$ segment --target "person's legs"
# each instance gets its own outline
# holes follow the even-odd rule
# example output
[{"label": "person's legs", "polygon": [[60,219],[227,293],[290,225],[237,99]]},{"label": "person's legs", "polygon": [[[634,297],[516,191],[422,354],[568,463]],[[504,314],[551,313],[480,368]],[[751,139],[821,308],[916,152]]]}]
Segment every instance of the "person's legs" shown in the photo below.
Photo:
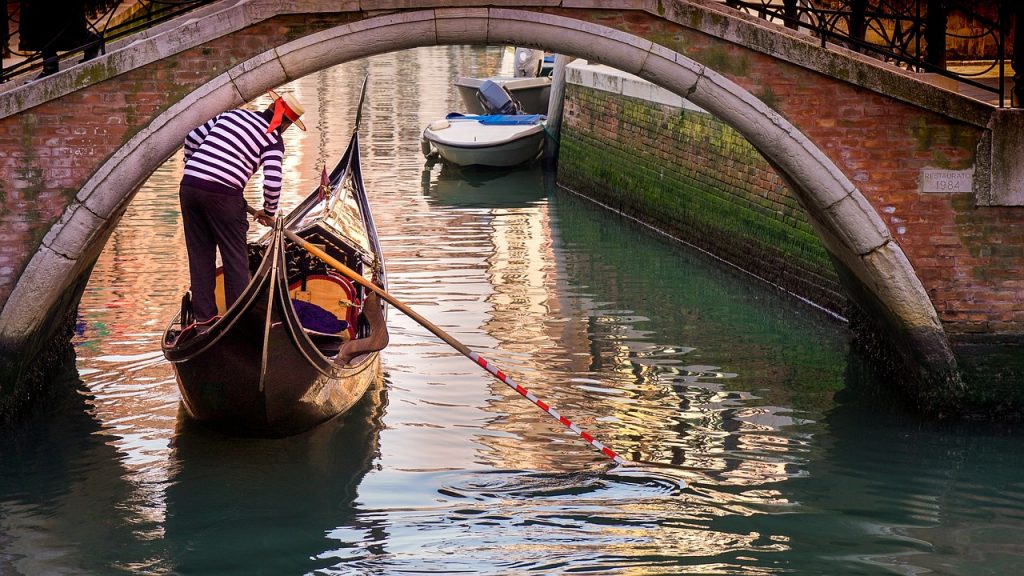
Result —
[{"label": "person's legs", "polygon": [[216,247],[214,237],[210,229],[203,200],[209,193],[186,186],[181,186],[179,195],[188,259],[193,311],[198,322],[206,321],[216,315],[217,311],[214,294],[216,263]]},{"label": "person's legs", "polygon": [[250,281],[246,235],[249,225],[245,208],[246,204],[243,197],[211,194],[212,205],[208,213],[211,217],[213,234],[220,253],[224,272],[226,305],[230,307],[240,296]]}]

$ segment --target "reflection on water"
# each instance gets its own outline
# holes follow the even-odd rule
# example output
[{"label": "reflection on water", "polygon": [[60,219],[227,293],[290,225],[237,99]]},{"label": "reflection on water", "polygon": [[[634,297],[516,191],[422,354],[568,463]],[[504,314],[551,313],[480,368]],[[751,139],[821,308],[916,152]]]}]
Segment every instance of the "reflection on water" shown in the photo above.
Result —
[{"label": "reflection on water", "polygon": [[457,208],[520,208],[538,204],[546,198],[545,173],[533,164],[506,169],[471,167],[461,167],[440,163],[428,162],[422,173],[422,187],[424,196],[438,206]]},{"label": "reflection on water", "polygon": [[[859,381],[841,326],[552,185],[537,165],[497,173],[424,164],[418,145],[422,127],[461,103],[451,80],[460,75],[491,75],[500,61],[501,50],[441,46],[375,57],[311,75],[286,86],[306,104],[309,132],[289,131],[285,211],[318,184],[321,166],[335,162],[349,140],[361,78],[370,73],[370,88],[361,128],[365,177],[386,257],[391,292],[625,456],[660,463],[656,468],[617,468],[555,421],[400,313],[389,314],[391,344],[382,355],[386,378],[356,410],[309,433],[278,441],[220,437],[182,418],[172,372],[159,352],[159,337],[188,281],[177,199],[180,157],[171,158],[138,192],[98,262],[80,308],[76,372],[67,376],[82,389],[54,411],[0,438],[0,573],[349,574],[418,572],[680,574],[1009,574],[1021,561],[1024,485],[1019,473],[1024,446],[1015,430],[951,428],[875,412],[836,392]],[[247,192],[252,203],[260,196],[258,179]]]},{"label": "reflection on water", "polygon": [[369,471],[379,451],[379,435],[387,394],[382,383],[371,387],[364,399],[347,413],[306,434],[279,440],[229,438],[208,430],[181,415],[172,443],[173,482],[166,489],[166,552],[176,572],[222,574],[237,571],[240,556],[248,566],[259,566],[258,571],[273,574],[301,573],[333,566],[337,553],[324,554],[324,535],[342,524],[348,525],[353,540],[345,543],[351,558],[357,558],[386,543],[386,534],[379,525],[359,519],[354,505],[361,479]]}]

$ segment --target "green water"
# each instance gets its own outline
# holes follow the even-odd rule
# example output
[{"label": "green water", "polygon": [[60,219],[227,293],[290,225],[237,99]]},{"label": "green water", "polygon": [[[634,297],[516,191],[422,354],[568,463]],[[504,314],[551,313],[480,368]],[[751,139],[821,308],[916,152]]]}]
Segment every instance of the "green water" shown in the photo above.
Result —
[{"label": "green water", "polygon": [[621,454],[664,466],[619,468],[544,413],[395,310],[388,319],[392,342],[382,355],[385,379],[354,411],[309,433],[281,440],[244,440],[211,433],[182,416],[172,371],[159,351],[159,338],[187,281],[176,194],[181,158],[169,160],[138,193],[100,258],[82,302],[76,339],[77,360],[62,383],[80,390],[0,437],[0,574],[570,574],[1016,574],[1024,554],[1024,482],[1021,434],[1016,430],[932,425],[859,398],[862,376],[841,323],[556,187],[537,166],[506,172],[461,171],[425,164],[418,148],[421,127],[461,105],[451,82],[455,75],[492,73],[500,51],[445,46],[381,56],[315,74],[287,86],[307,105],[309,133],[289,133],[285,210],[318,183],[320,165],[333,162],[346,145],[361,77],[368,71],[372,81],[362,128],[364,172],[386,255],[391,293],[513,376],[517,381]]}]

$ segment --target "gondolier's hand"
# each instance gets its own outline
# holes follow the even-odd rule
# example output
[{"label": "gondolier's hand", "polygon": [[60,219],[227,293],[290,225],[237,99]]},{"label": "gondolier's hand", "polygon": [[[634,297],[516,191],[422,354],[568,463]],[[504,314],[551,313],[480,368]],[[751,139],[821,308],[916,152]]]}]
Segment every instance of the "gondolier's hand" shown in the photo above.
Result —
[{"label": "gondolier's hand", "polygon": [[255,217],[258,222],[263,225],[268,227],[272,227],[275,220],[275,216],[267,213],[265,209],[261,209],[255,213]]}]

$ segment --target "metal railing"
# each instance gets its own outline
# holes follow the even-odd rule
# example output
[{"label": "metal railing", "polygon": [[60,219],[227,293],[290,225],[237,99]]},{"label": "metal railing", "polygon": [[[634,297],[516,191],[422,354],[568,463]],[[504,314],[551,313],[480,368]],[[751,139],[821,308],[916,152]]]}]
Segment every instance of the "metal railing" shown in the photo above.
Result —
[{"label": "metal railing", "polygon": [[[1014,32],[1015,22],[1024,18],[1021,0],[978,0],[974,2],[963,0],[720,0],[728,6],[809,34],[819,39],[823,47],[830,42],[915,72],[926,72],[949,78],[997,98],[1000,106],[1005,104],[1008,94],[1006,73],[1007,65],[1013,62],[1017,80],[1024,71],[1024,54],[1015,54],[1007,40]],[[1011,105],[1021,106],[1022,79],[1011,93]],[[1018,34],[1016,45],[1022,44]]]},{"label": "metal railing", "polygon": [[[3,34],[3,57],[11,63],[5,66],[0,62],[0,83],[14,79],[55,73],[63,62],[75,60],[85,61],[105,52],[106,44],[156,25],[199,7],[210,3],[215,0],[80,0],[54,6],[46,0],[2,0],[6,10]],[[68,10],[69,3],[76,14],[61,13],[56,19],[61,24],[46,31],[46,36],[33,42],[38,45],[28,50],[19,50],[20,42],[28,32],[32,19],[45,15],[41,10],[50,4],[50,11]],[[67,37],[80,39],[67,46]]]},{"label": "metal railing", "polygon": [[[830,42],[916,72],[928,72],[952,79],[998,98],[999,105],[1003,107],[1008,92],[1005,71],[1010,61],[1016,71],[1011,105],[1021,106],[1024,99],[1024,52],[1024,47],[1011,51],[1007,41],[1010,34],[1015,33],[1015,46],[1024,46],[1021,36],[1014,31],[1014,22],[1024,21],[1024,0],[827,0],[721,0],[725,5],[818,37],[823,47]],[[62,62],[78,58],[85,61],[105,52],[106,44],[163,22],[216,0],[73,0],[51,10],[67,10],[68,5],[81,7],[80,18],[55,18],[66,24],[47,28],[33,50],[19,51],[10,45],[30,29],[22,25],[33,6],[36,18],[49,15],[39,12],[50,0],[1,0],[5,6],[6,26],[3,30],[3,55],[13,63],[6,66],[0,63],[0,83],[31,75],[45,75],[56,72]],[[983,47],[971,71],[963,66],[950,68],[951,57],[963,57],[954,47],[968,43]],[[952,32],[948,23],[951,18],[961,25],[955,30],[969,30],[969,34]],[[81,40],[80,45],[66,46],[69,31]],[[997,69],[997,83],[982,81]]]}]

